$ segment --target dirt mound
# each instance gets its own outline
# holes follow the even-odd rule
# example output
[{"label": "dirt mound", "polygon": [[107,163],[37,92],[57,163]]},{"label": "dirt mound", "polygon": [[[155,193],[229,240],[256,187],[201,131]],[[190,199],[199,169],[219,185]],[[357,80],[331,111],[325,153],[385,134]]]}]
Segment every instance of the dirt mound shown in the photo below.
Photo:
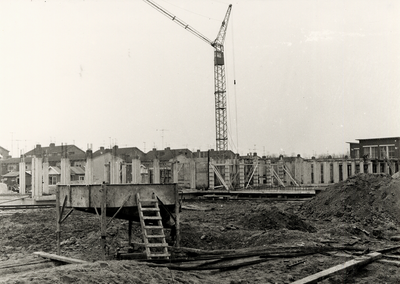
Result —
[{"label": "dirt mound", "polygon": [[246,228],[250,228],[260,230],[265,230],[270,229],[277,230],[284,229],[293,230],[297,230],[305,232],[315,232],[315,228],[302,220],[301,218],[296,215],[286,212],[281,211],[276,207],[267,207],[263,205],[259,205],[259,206],[252,210],[251,214],[247,215],[242,218],[241,224]]},{"label": "dirt mound", "polygon": [[348,179],[348,180],[330,186],[311,200],[303,204],[300,209],[299,213],[309,218],[328,219],[330,220],[334,218],[344,222],[360,222],[365,226],[377,227],[381,225],[386,227],[391,226],[398,226],[400,223],[400,180],[396,179],[392,179],[389,175],[383,174],[366,174],[362,173]]}]

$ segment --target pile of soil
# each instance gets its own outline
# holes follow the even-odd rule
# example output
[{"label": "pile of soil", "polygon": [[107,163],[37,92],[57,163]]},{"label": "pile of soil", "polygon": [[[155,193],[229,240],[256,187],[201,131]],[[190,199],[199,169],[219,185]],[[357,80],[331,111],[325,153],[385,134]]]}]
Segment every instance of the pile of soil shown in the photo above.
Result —
[{"label": "pile of soil", "polygon": [[385,174],[368,174],[362,173],[350,178],[347,180],[327,187],[327,189],[320,193],[313,199],[303,204],[299,211],[300,214],[308,218],[327,220],[334,220],[349,223],[360,223],[365,226],[375,227],[382,226],[386,228],[391,227],[396,227],[400,225],[400,179],[394,179],[390,176]]},{"label": "pile of soil", "polygon": [[241,222],[246,229],[267,230],[279,230],[284,229],[293,230],[297,230],[305,232],[315,232],[316,229],[296,215],[291,213],[285,212],[276,207],[268,207],[262,204],[255,208],[251,210],[250,214],[247,215],[242,218]]}]

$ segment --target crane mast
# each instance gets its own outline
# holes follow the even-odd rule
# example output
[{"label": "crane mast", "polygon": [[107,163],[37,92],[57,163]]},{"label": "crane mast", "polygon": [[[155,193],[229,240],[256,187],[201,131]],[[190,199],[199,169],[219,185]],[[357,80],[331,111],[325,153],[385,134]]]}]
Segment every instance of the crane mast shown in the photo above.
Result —
[{"label": "crane mast", "polygon": [[226,80],[224,58],[224,43],[229,19],[232,7],[232,5],[229,6],[217,36],[213,42],[199,32],[154,2],[149,0],[143,0],[148,4],[166,16],[179,25],[204,41],[209,44],[214,48],[214,86],[215,108],[216,139],[216,151],[223,151],[228,150],[228,141],[227,118]]}]

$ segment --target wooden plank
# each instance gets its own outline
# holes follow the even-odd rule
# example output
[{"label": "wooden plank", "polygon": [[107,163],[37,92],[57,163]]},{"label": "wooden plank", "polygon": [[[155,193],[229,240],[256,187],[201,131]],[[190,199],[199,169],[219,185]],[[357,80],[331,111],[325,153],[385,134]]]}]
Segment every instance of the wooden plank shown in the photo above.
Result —
[{"label": "wooden plank", "polygon": [[376,261],[384,264],[388,264],[400,267],[400,261],[391,260],[381,259],[380,260]]},{"label": "wooden plank", "polygon": [[341,264],[335,266],[315,274],[302,279],[296,281],[291,284],[302,284],[317,283],[317,282],[330,277],[332,275],[339,272],[346,271],[350,269],[366,265],[382,257],[382,254],[377,252],[373,252],[365,256],[357,258]]},{"label": "wooden plank", "polygon": [[43,258],[45,258],[62,262],[72,264],[77,264],[90,263],[88,262],[83,260],[71,258],[53,254],[51,254],[43,252],[36,252],[32,253]]},{"label": "wooden plank", "polygon": [[399,260],[400,262],[400,256],[396,255],[385,255],[382,257],[390,259]]}]

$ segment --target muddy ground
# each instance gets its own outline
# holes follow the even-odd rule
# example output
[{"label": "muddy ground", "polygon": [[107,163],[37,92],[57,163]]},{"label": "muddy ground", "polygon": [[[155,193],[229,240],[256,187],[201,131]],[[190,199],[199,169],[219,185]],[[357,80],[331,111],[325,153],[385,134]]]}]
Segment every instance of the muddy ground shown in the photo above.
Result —
[{"label": "muddy ground", "polygon": [[[346,181],[333,185],[312,199],[305,201],[239,200],[209,200],[183,201],[183,209],[181,213],[181,246],[206,250],[250,248],[257,247],[318,246],[330,244],[358,246],[372,251],[400,244],[396,237],[400,234],[400,180],[384,175],[361,174]],[[1,269],[12,265],[22,260],[26,261],[35,260],[32,253],[36,251],[56,253],[56,231],[55,209],[32,209],[17,211],[0,211],[0,218],[0,283],[199,283],[289,283],[354,258],[351,251],[345,251],[312,255],[293,258],[277,258],[261,263],[230,270],[194,271],[180,271],[154,267],[134,261],[120,261],[114,259],[117,250],[126,248],[128,239],[127,220],[113,220],[107,231],[107,244],[110,250],[106,261],[101,261],[100,236],[100,222],[96,215],[75,211],[62,225],[62,255],[89,261],[88,264],[60,266],[16,273],[11,269]],[[320,283],[400,283],[400,267],[374,262],[349,274],[338,274]],[[133,242],[141,242],[140,224],[135,224],[133,228]]]}]

